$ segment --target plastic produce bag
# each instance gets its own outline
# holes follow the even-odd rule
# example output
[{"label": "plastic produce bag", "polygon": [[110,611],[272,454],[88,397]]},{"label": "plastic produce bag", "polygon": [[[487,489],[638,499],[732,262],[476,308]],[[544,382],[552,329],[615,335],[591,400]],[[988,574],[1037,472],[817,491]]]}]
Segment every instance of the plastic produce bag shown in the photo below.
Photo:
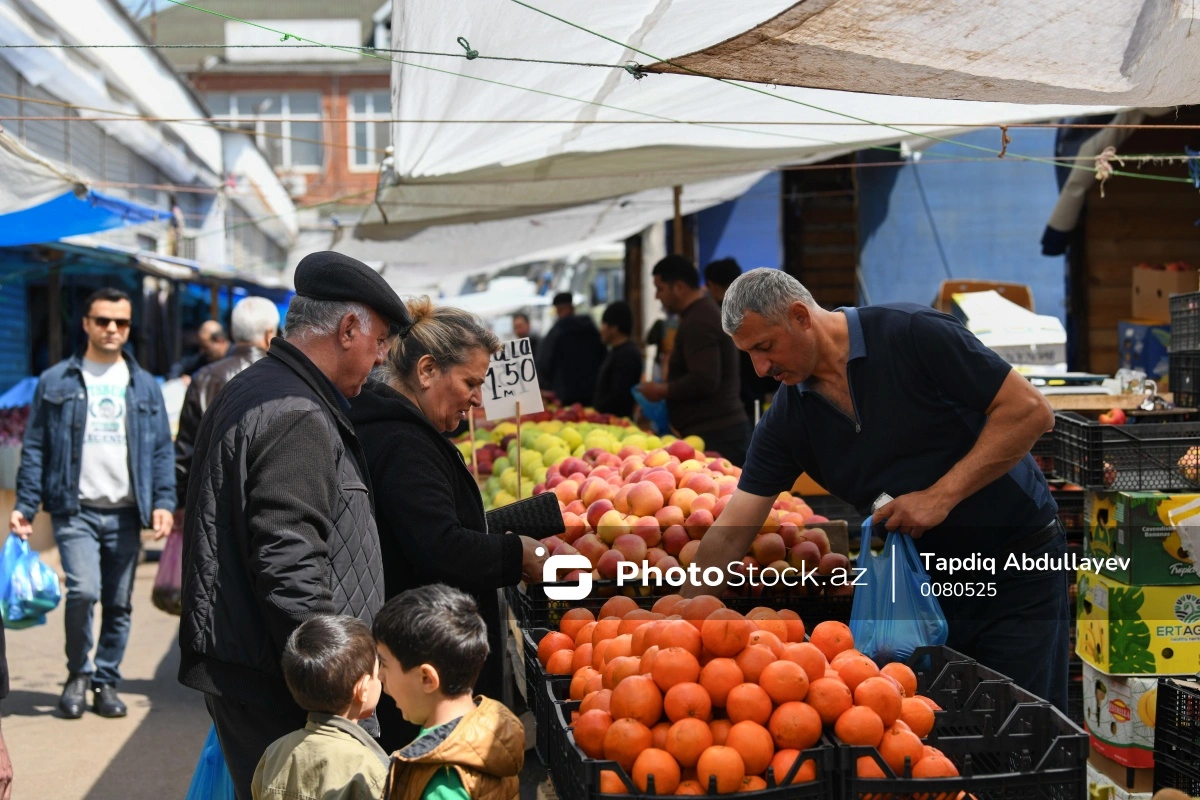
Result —
[{"label": "plastic produce bag", "polygon": [[46,623],[45,614],[55,608],[61,600],[61,590],[58,575],[41,561],[37,553],[30,548],[28,542],[11,533],[0,556],[0,587],[0,609],[5,627],[11,629],[20,629]]},{"label": "plastic produce bag", "polygon": [[671,433],[668,416],[666,400],[650,401],[645,396],[636,386],[630,389],[644,416],[650,423],[655,434],[661,436]]},{"label": "plastic produce bag", "polygon": [[187,795],[185,800],[236,800],[231,778],[222,753],[214,726],[211,726],[200,755]]},{"label": "plastic produce bag", "polygon": [[166,543],[160,556],[155,580],[152,589],[152,601],[155,607],[169,614],[177,616],[181,615],[182,533],[176,525],[167,538]]},{"label": "plastic produce bag", "polygon": [[856,648],[880,665],[894,661],[907,661],[918,647],[945,644],[949,627],[937,599],[930,590],[930,582],[911,537],[899,532],[888,532],[882,553],[875,555],[870,548],[872,520],[869,516],[862,524],[863,545],[856,566],[866,570],[854,595],[850,624]]}]

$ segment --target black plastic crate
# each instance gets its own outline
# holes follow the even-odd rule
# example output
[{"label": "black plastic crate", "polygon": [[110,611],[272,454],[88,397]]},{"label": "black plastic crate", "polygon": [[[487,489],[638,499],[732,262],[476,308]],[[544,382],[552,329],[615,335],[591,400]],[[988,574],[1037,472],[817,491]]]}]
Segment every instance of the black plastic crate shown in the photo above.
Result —
[{"label": "black plastic crate", "polygon": [[1193,798],[1200,797],[1200,769],[1193,762],[1189,764],[1166,756],[1160,756],[1156,755],[1155,759],[1153,788],[1155,792],[1164,789],[1175,789],[1184,793]]},{"label": "black plastic crate", "polygon": [[1117,491],[1200,491],[1200,457],[1196,465],[1186,470],[1179,463],[1191,448],[1200,448],[1200,422],[1111,425],[1091,421],[1074,412],[1057,412],[1055,429],[1058,448],[1055,464],[1059,475],[1086,489]]},{"label": "black plastic crate", "polygon": [[864,516],[852,505],[832,495],[816,495],[803,498],[815,514],[821,515],[831,520],[843,520],[847,522],[850,538],[852,543],[859,533]]},{"label": "black plastic crate", "polygon": [[1068,542],[1077,541],[1082,543],[1085,524],[1085,497],[1087,493],[1081,489],[1063,489],[1061,490],[1052,490],[1052,496],[1058,507],[1058,518],[1063,527]]},{"label": "black plastic crate", "polygon": [[[1200,350],[1200,291],[1170,295],[1169,304],[1171,323],[1171,347],[1172,361],[1176,352],[1193,351]],[[1172,390],[1176,391],[1174,385],[1172,379]]]},{"label": "black plastic crate", "polygon": [[[508,608],[521,629],[557,629],[563,614],[571,608],[586,608],[597,614],[605,602],[619,591],[615,580],[593,581],[593,590],[590,596],[581,600],[565,601],[550,600],[545,593],[545,586],[573,587],[575,583],[565,582],[516,586],[507,588]],[[853,595],[833,595],[824,586],[813,595],[803,594],[797,589],[786,587],[773,593],[769,590],[761,596],[722,597],[726,607],[744,613],[760,606],[768,606],[777,610],[793,610],[800,616],[808,630],[821,621],[833,620],[848,623],[853,602]],[[641,608],[650,609],[660,597],[679,591],[665,584],[652,595],[633,594],[632,598]],[[810,586],[803,591],[814,589]]]},{"label": "black plastic crate", "polygon": [[[1086,797],[1086,761],[1088,753],[1088,737],[1050,704],[1018,705],[998,729],[975,736],[940,736],[940,718],[926,741],[943,752],[961,772],[957,778],[916,779],[897,776],[882,760],[874,747],[838,745],[838,762],[842,800],[865,800],[870,797],[956,797],[959,792],[967,792],[982,800],[1011,800],[1037,798],[1064,800]],[[857,759],[863,756],[871,757],[888,778],[865,779],[857,777]]]},{"label": "black plastic crate", "polygon": [[1178,352],[1172,351],[1169,355],[1169,386],[1176,406],[1186,408],[1197,408],[1200,403],[1200,352]]},{"label": "black plastic crate", "polygon": [[1164,756],[1187,766],[1195,777],[1200,781],[1200,677],[1192,681],[1169,678],[1159,678],[1155,724],[1155,761]]},{"label": "black plastic crate", "polygon": [[550,703],[548,686],[560,684],[568,687],[572,676],[546,675],[537,657],[537,645],[548,630],[523,630],[524,669],[526,689],[526,704],[535,720],[535,751],[544,765],[549,763],[548,735],[549,729],[548,717]]},{"label": "black plastic crate", "polygon": [[1051,476],[1055,474],[1055,459],[1057,447],[1054,431],[1052,430],[1041,435],[1030,450],[1032,456],[1044,475]]},{"label": "black plastic crate", "polygon": [[[600,793],[600,773],[605,770],[611,770],[624,782],[630,793],[621,797],[636,800],[653,796],[639,793],[630,776],[616,762],[589,758],[576,746],[570,724],[570,713],[578,709],[579,703],[572,701],[555,705],[552,713],[550,743],[550,775],[559,800],[600,800],[607,796]],[[835,749],[826,738],[822,736],[822,741],[813,747],[802,751],[788,775],[776,779],[768,768],[767,789],[756,792],[739,792],[736,797],[754,800],[828,800],[833,797],[834,783]],[[798,768],[809,759],[815,761],[816,777],[812,781],[795,784],[788,783]]]}]

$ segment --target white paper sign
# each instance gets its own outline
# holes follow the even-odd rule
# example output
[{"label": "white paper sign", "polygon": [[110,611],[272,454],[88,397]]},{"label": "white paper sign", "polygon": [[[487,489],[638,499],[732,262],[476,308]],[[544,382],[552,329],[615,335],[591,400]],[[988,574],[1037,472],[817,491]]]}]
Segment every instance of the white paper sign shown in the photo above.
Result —
[{"label": "white paper sign", "polygon": [[542,412],[543,406],[536,368],[529,339],[524,338],[504,343],[500,352],[492,356],[490,367],[482,387],[483,401],[486,419],[493,420],[515,417],[517,401],[521,402],[521,415]]}]

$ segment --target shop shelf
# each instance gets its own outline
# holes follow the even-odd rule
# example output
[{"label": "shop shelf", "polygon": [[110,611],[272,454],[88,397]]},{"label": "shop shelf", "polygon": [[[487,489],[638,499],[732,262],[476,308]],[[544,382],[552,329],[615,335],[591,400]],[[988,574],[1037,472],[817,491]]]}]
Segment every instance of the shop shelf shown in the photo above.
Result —
[{"label": "shop shelf", "polygon": [[1176,406],[1187,408],[1196,408],[1200,402],[1200,352],[1177,352],[1173,350],[1169,356],[1169,385]]},{"label": "shop shelf", "polygon": [[[576,746],[570,724],[570,713],[578,709],[578,701],[554,704],[551,723],[550,748],[550,772],[552,781],[559,800],[600,800],[605,796],[600,793],[600,773],[605,770],[612,770],[625,784],[630,793],[621,795],[622,800],[640,800],[654,795],[639,793],[630,776],[616,762],[589,758]],[[825,737],[818,744],[803,751],[788,775],[775,777],[768,769],[767,789],[756,792],[738,792],[737,797],[741,800],[826,800],[834,796],[833,770],[835,761],[835,750]],[[815,762],[816,774],[815,780],[797,784],[787,783],[793,778],[795,769],[811,758]]]},{"label": "shop shelf", "polygon": [[[1173,363],[1175,352],[1200,351],[1200,291],[1170,295],[1169,302],[1171,325],[1171,353]],[[1177,391],[1172,380],[1172,391]]]},{"label": "shop shelf", "polygon": [[[1058,475],[1088,490],[1134,491],[1147,490],[1170,491],[1200,491],[1200,461],[1189,469],[1182,468],[1179,462],[1187,455],[1191,458],[1200,456],[1200,422],[1110,425],[1093,422],[1074,412],[1057,412],[1055,429],[1058,446],[1055,463]],[[1190,448],[1198,449],[1189,455]]]}]

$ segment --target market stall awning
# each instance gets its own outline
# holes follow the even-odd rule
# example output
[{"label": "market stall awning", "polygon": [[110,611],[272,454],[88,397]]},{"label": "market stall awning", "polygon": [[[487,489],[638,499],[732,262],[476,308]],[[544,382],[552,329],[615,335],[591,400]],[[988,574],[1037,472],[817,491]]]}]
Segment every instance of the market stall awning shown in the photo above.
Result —
[{"label": "market stall awning", "polygon": [[57,241],[62,238],[125,226],[169,219],[169,213],[89,189],[82,179],[30,151],[5,131],[0,130],[0,246],[14,246]]},{"label": "market stall awning", "polygon": [[[397,243],[392,252],[403,253],[424,231],[455,230],[441,239],[443,259],[462,262],[477,245],[460,237],[463,226],[541,215],[592,204],[591,232],[616,234],[605,209],[612,200],[666,187],[729,179],[781,165],[816,162],[867,147],[916,147],[974,126],[1053,118],[1112,109],[925,99],[787,87],[742,87],[687,75],[634,75],[621,65],[652,61],[629,47],[668,57],[699,51],[754,28],[794,5],[783,0],[634,0],[586,4],[565,0],[539,0],[531,4],[560,20],[509,0],[465,0],[449,5],[410,0],[394,0],[393,48],[405,54],[392,66],[393,160],[382,174],[379,195],[353,233],[356,241]],[[519,239],[528,254],[558,245],[547,229],[520,223],[503,229],[503,239]],[[477,58],[447,58],[436,53],[455,49],[457,41],[479,53]],[[995,157],[1002,146],[998,130],[994,150],[961,149],[962,158]],[[647,222],[670,217],[669,205]],[[495,260],[485,245],[481,258]],[[524,60],[489,60],[490,55]]]},{"label": "market stall awning", "polygon": [[1195,31],[1200,15],[1195,3],[1160,0],[1041,0],[1017,4],[1007,0],[951,0],[917,3],[907,0],[804,0],[788,3],[777,14],[714,45],[646,68],[650,71],[693,73],[748,82],[895,95],[1017,103],[1057,103],[1167,106],[1200,103],[1200,38]]}]

